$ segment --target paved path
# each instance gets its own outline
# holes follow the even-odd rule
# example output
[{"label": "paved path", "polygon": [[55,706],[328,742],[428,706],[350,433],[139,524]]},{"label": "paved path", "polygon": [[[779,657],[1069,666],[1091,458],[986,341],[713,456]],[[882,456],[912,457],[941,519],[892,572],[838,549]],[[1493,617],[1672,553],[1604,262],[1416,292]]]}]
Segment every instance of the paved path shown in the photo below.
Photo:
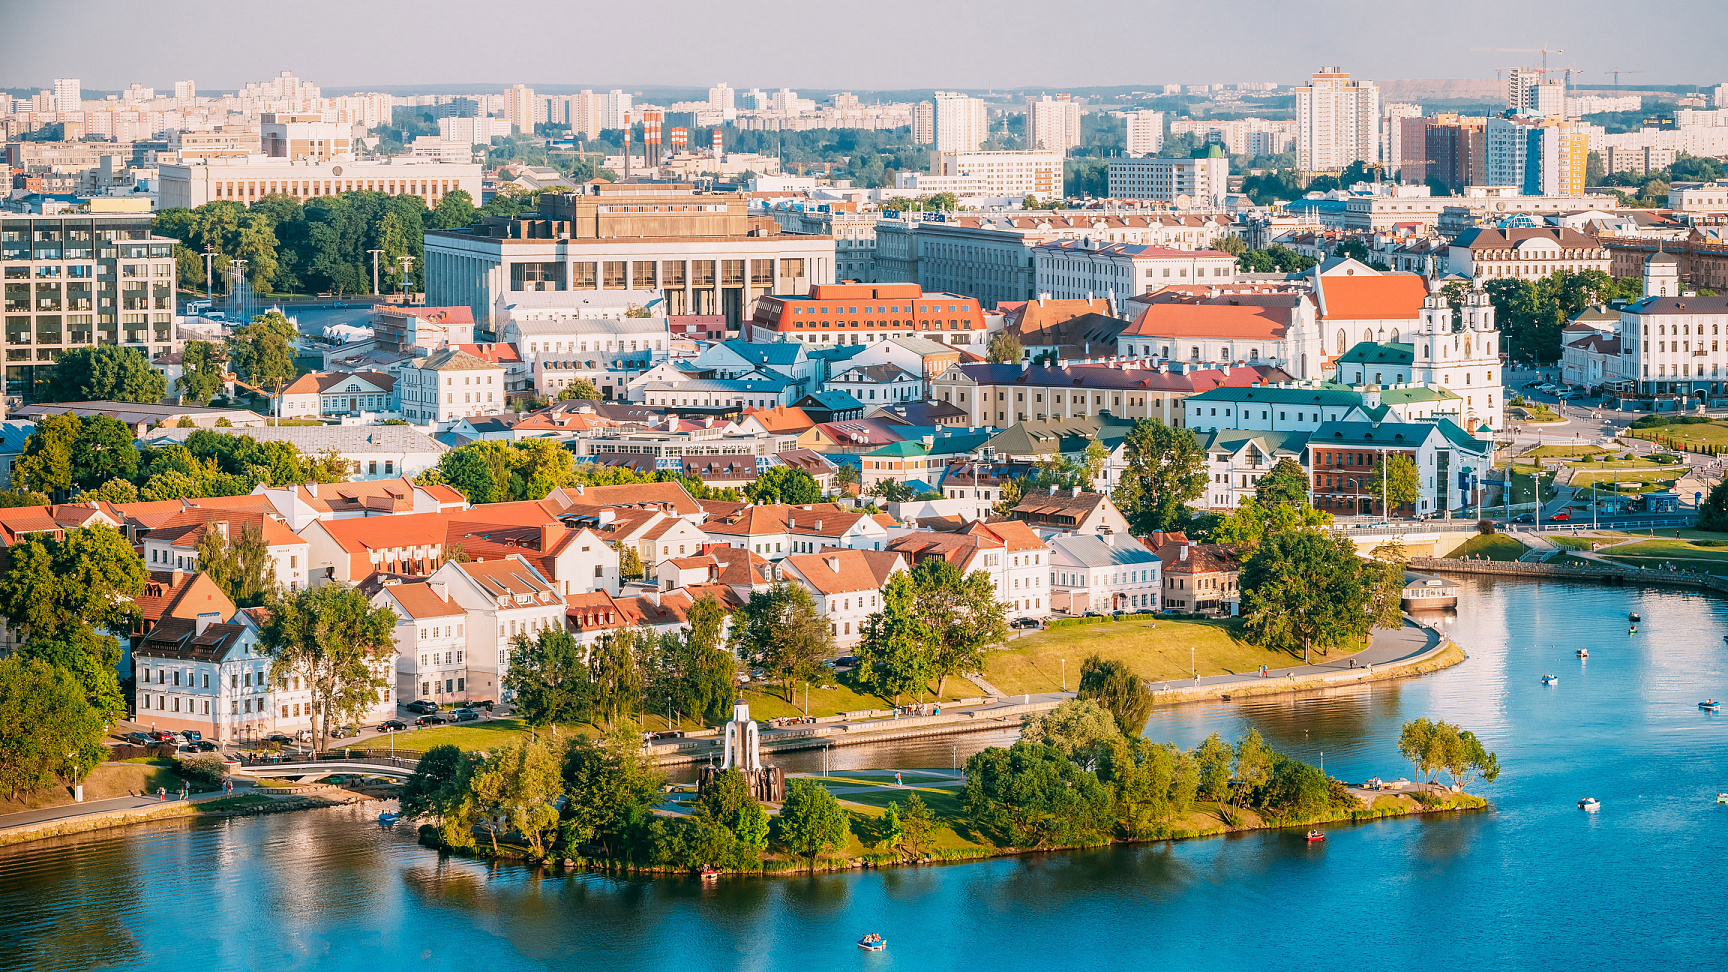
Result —
[{"label": "paved path", "polygon": [[[155,796],[141,797],[122,797],[0,815],[0,830],[35,824],[61,821],[112,812],[162,806],[181,802],[176,793],[170,793],[165,803]],[[197,803],[222,798],[229,795],[219,791],[195,794],[187,802]],[[236,781],[234,796],[250,791],[251,786]]]},{"label": "paved path", "polygon": [[[1397,663],[1427,651],[1439,645],[1440,635],[1433,630],[1408,623],[1398,630],[1375,629],[1372,645],[1368,649],[1350,656],[1308,665],[1297,665],[1285,668],[1269,669],[1265,678],[1300,678]],[[1257,674],[1204,676],[1198,679],[1182,679],[1153,683],[1153,689],[1178,689],[1195,686],[1225,686],[1239,684],[1255,684],[1266,681]]]}]

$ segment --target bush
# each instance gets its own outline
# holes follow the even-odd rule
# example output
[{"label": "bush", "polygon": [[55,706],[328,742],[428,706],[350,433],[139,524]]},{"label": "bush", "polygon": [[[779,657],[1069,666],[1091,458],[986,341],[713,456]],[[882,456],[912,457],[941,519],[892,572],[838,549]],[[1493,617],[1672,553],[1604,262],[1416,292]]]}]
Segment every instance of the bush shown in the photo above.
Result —
[{"label": "bush", "polygon": [[212,791],[220,788],[226,772],[221,757],[213,753],[201,753],[179,759],[175,772],[190,783],[194,790]]},{"label": "bush", "polygon": [[1479,534],[1487,536],[1495,535],[1496,530],[1496,524],[1492,521],[1487,519],[1483,519],[1478,521],[1476,526]]}]

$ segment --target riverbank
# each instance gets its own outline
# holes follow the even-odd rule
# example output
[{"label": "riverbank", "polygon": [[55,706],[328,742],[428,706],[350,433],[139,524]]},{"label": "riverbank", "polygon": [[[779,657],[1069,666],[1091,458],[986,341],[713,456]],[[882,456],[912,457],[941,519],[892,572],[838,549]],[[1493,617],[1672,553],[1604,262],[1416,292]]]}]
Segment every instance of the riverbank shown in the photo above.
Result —
[{"label": "riverbank", "polygon": [[[284,793],[244,792],[226,796],[219,792],[192,794],[188,800],[170,799],[161,803],[145,797],[136,805],[107,809],[94,809],[79,813],[4,827],[4,817],[0,817],[0,846],[181,818],[254,816],[336,806],[369,800],[386,799],[393,796],[380,790],[353,790],[327,785],[315,794],[303,789]],[[73,808],[57,807],[48,809],[64,810]]]}]

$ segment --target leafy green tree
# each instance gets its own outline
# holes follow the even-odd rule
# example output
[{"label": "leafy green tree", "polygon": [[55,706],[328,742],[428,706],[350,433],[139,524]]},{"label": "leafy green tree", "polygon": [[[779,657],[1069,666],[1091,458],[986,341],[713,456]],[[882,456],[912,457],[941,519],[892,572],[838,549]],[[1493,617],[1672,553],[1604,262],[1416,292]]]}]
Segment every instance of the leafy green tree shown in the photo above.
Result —
[{"label": "leafy green tree", "polygon": [[523,839],[534,858],[547,859],[560,830],[561,816],[558,801],[563,795],[559,759],[548,739],[530,738],[501,745],[489,758],[489,762],[498,762],[505,780],[496,805],[511,829]]},{"label": "leafy green tree", "polygon": [[311,690],[313,744],[318,751],[327,748],[331,726],[357,721],[378,704],[395,650],[394,634],[396,615],[387,607],[374,607],[360,590],[333,583],[313,588],[284,592],[275,589],[266,597],[267,617],[260,634],[260,651],[272,659],[271,678],[278,682],[290,676],[300,677]]},{"label": "leafy green tree", "polygon": [[1024,358],[1024,348],[1015,336],[1004,331],[997,334],[991,339],[987,347],[987,362],[995,364],[1019,364]]},{"label": "leafy green tree", "polygon": [[[139,494],[138,487],[126,479],[114,478],[108,480],[93,490],[85,490],[75,497],[75,502],[105,502],[115,504],[138,502]],[[46,503],[46,496],[42,499]]]},{"label": "leafy green tree", "polygon": [[24,450],[14,469],[14,480],[25,484],[32,490],[50,494],[70,489],[74,480],[72,449],[83,428],[82,420],[68,412],[60,415],[45,415],[38,422],[35,429],[26,439]]},{"label": "leafy green tree", "polygon": [[878,824],[876,845],[884,847],[899,854],[905,841],[905,832],[900,820],[898,802],[891,800],[885,809],[883,816]]},{"label": "leafy green tree", "polygon": [[434,746],[418,759],[414,772],[404,782],[399,798],[401,814],[410,818],[432,816],[440,813],[439,809],[448,798],[451,789],[458,779],[465,754],[455,745]]},{"label": "leafy green tree", "polygon": [[183,403],[205,406],[224,386],[225,357],[216,345],[202,341],[187,341],[183,353],[183,374],[176,380],[175,391]]},{"label": "leafy green tree", "polygon": [[860,473],[858,468],[846,462],[840,462],[836,468],[833,479],[837,492],[845,493],[845,487],[858,484],[860,480]]},{"label": "leafy green tree", "polygon": [[1053,709],[1043,713],[1030,713],[1022,718],[1021,741],[1028,744],[1052,747],[1085,769],[1092,770],[1120,733],[1117,723],[1110,712],[1093,700],[1076,698],[1065,701]]},{"label": "leafy green tree", "polygon": [[1370,586],[1369,609],[1373,627],[1392,630],[1401,628],[1403,615],[1402,604],[1408,553],[1400,537],[1395,537],[1388,543],[1373,550],[1373,559],[1363,565]]},{"label": "leafy green tree", "polygon": [[865,491],[866,495],[878,498],[888,503],[895,503],[908,502],[916,498],[917,490],[903,482],[891,479],[885,478],[878,481]]},{"label": "leafy green tree", "polygon": [[1473,732],[1455,727],[1447,735],[1440,766],[1447,771],[1455,786],[1461,789],[1467,788],[1478,774],[1487,782],[1492,782],[1498,777],[1500,770],[1497,755],[1487,750]]},{"label": "leafy green tree", "polygon": [[103,742],[108,728],[103,713],[88,703],[85,688],[74,674],[38,658],[11,657],[0,661],[0,786],[14,801],[53,785],[58,776],[85,773],[108,757]]},{"label": "leafy green tree", "polygon": [[1415,765],[1418,775],[1418,782],[1427,782],[1432,773],[1441,763],[1445,754],[1444,723],[1437,724],[1425,718],[1419,718],[1402,724],[1398,745],[1399,753]]},{"label": "leafy green tree", "polygon": [[1111,793],[1094,775],[1078,766],[1056,747],[1019,742],[1007,749],[992,747],[968,758],[963,802],[969,821],[998,845],[1029,849],[1042,847],[1098,844],[1106,842],[1114,824]]},{"label": "leafy green tree", "polygon": [[1241,500],[1236,509],[1221,517],[1211,530],[1210,535],[1213,542],[1232,546],[1239,556],[1248,557],[1258,548],[1265,537],[1327,524],[1333,520],[1331,514],[1302,502],[1298,504],[1276,503],[1267,507],[1256,496]]},{"label": "leafy green tree", "polygon": [[822,490],[812,475],[804,470],[786,466],[772,466],[760,473],[755,481],[745,487],[745,495],[751,502],[764,505],[773,504],[784,504],[799,505],[820,502],[822,498]]},{"label": "leafy green tree", "polygon": [[1094,652],[1082,662],[1077,697],[1095,701],[1113,715],[1121,732],[1128,736],[1139,736],[1144,730],[1154,703],[1153,695],[1145,682],[1118,659],[1106,659]]},{"label": "leafy green tree", "polygon": [[48,402],[112,401],[158,404],[165,398],[166,380],[162,374],[153,370],[142,352],[135,348],[124,348],[113,345],[96,345],[68,350],[58,359],[42,396]]},{"label": "leafy green tree", "polygon": [[472,198],[465,190],[458,189],[445,194],[426,217],[426,229],[458,229],[465,228],[474,223],[477,217],[477,211]]},{"label": "leafy green tree", "polygon": [[624,858],[640,841],[653,817],[653,807],[660,800],[664,777],[642,753],[638,742],[620,731],[596,743],[582,736],[570,743],[564,754],[562,776],[566,798],[562,839],[566,850],[591,849],[606,858]]},{"label": "leafy green tree", "polygon": [[245,523],[236,537],[216,529],[208,529],[197,545],[199,567],[238,605],[253,604],[273,586],[275,565],[258,523]]},{"label": "leafy green tree", "polygon": [[1217,239],[1212,245],[1212,249],[1239,257],[1248,250],[1247,245],[1241,237],[1233,235],[1225,235]]},{"label": "leafy green tree", "polygon": [[294,359],[294,347],[298,337],[295,327],[279,312],[273,311],[257,316],[250,322],[236,329],[228,339],[226,348],[229,360],[237,372],[245,376],[251,384],[275,394],[298,374]]},{"label": "leafy green tree", "polygon": [[647,637],[646,632],[625,628],[605,634],[589,651],[589,672],[592,711],[608,729],[640,708],[646,681],[646,673],[642,665],[641,650]]},{"label": "leafy green tree", "polygon": [[912,578],[904,570],[891,575],[883,590],[883,608],[868,617],[862,627],[862,640],[858,648],[857,679],[872,691],[898,705],[903,694],[924,689],[932,673],[934,658],[931,631],[916,610],[917,595]]},{"label": "leafy green tree", "polygon": [[[1140,840],[1151,836],[1158,821],[1166,819],[1176,812],[1173,795],[1176,785],[1177,750],[1167,744],[1155,744],[1142,737],[1118,736],[1112,740],[1098,771],[1099,780],[1111,788],[1114,797],[1117,822],[1127,839]],[[1191,793],[1186,799],[1191,803]]]},{"label": "leafy green tree", "polygon": [[1188,502],[1203,495],[1207,482],[1204,466],[1204,453],[1191,430],[1168,426],[1158,419],[1138,420],[1126,436],[1126,467],[1112,497],[1136,534],[1178,529],[1191,517]]},{"label": "leafy green tree", "polygon": [[903,836],[900,847],[914,859],[922,858],[926,847],[936,835],[937,824],[934,813],[917,792],[913,792],[908,798],[906,809],[899,817]]},{"label": "leafy green tree", "polygon": [[621,579],[630,580],[641,578],[645,571],[639,552],[634,544],[620,541],[614,544],[619,556],[619,574]]},{"label": "leafy green tree", "polygon": [[930,671],[938,680],[937,695],[944,695],[948,677],[982,671],[984,651],[1007,641],[1006,606],[997,599],[995,586],[988,574],[981,570],[963,575],[957,567],[942,558],[932,557],[919,562],[912,572],[916,595],[916,613],[929,631],[931,644]]},{"label": "leafy green tree", "polygon": [[695,815],[702,820],[730,832],[737,842],[728,866],[742,868],[756,865],[768,844],[770,821],[767,813],[756,799],[740,771],[733,768],[717,775],[695,800]]},{"label": "leafy green tree", "polygon": [[1261,477],[1256,486],[1256,499],[1265,507],[1277,505],[1303,506],[1308,504],[1309,478],[1297,460],[1286,458],[1278,461],[1267,474]]},{"label": "leafy green tree", "polygon": [[12,508],[30,506],[41,506],[48,505],[51,501],[47,495],[26,490],[15,489],[0,492],[0,508]]},{"label": "leafy green tree", "polygon": [[1233,802],[1239,806],[1269,781],[1274,753],[1265,743],[1257,729],[1251,729],[1235,746],[1234,777],[1240,785],[1233,795]]},{"label": "leafy green tree", "polygon": [[1699,511],[1698,529],[1719,532],[1728,531],[1728,478],[1713,487],[1704,505]]},{"label": "leafy green tree", "polygon": [[1312,649],[1328,650],[1367,637],[1371,622],[1366,610],[1370,589],[1362,562],[1348,539],[1311,529],[1301,529],[1267,535],[1254,555],[1244,564],[1240,581],[1245,619],[1244,632],[1255,643],[1267,646],[1300,645],[1305,663],[1309,663]]},{"label": "leafy green tree", "polygon": [[1218,733],[1214,731],[1194,752],[1194,760],[1197,777],[1197,797],[1208,802],[1221,803],[1229,799],[1235,754],[1232,747],[1223,741]]},{"label": "leafy green tree", "polygon": [[598,388],[589,379],[577,379],[561,389],[557,397],[558,401],[573,400],[600,400],[602,396]]},{"label": "leafy green tree", "polygon": [[1104,471],[1109,455],[1109,451],[1100,440],[1094,438],[1087,446],[1083,453],[1081,460],[1088,488],[1092,487]]},{"label": "leafy green tree", "polygon": [[1373,490],[1384,495],[1387,507],[1394,509],[1406,505],[1414,505],[1421,495],[1421,483],[1420,474],[1413,460],[1404,454],[1399,453],[1381,457],[1376,463],[1371,480]]},{"label": "leafy green tree", "polygon": [[831,653],[832,637],[828,624],[821,619],[811,594],[801,586],[780,582],[766,591],[753,592],[748,602],[733,613],[732,642],[735,654],[742,659],[758,660],[771,677],[781,682],[787,701],[793,701],[793,682],[817,675],[816,662]]},{"label": "leafy green tree", "polygon": [[683,710],[707,722],[717,724],[728,718],[736,692],[737,662],[721,639],[727,611],[712,595],[705,594],[693,603],[687,615],[687,628],[677,647],[677,669],[681,685],[677,693]]},{"label": "leafy green tree", "polygon": [[518,714],[525,723],[534,727],[580,723],[589,716],[593,685],[589,668],[582,651],[570,633],[560,628],[547,628],[531,639],[525,634],[519,634],[511,641],[510,662],[501,686],[514,697]]},{"label": "leafy green tree", "polygon": [[809,868],[813,873],[817,859],[823,851],[838,851],[846,846],[850,832],[848,816],[832,793],[816,779],[802,778],[789,781],[785,800],[778,818],[778,834],[780,843],[790,852],[809,861]]},{"label": "leafy green tree", "polygon": [[1332,806],[1332,788],[1326,776],[1314,765],[1280,754],[1272,754],[1259,800],[1259,806],[1264,814],[1276,820],[1295,821],[1315,818],[1326,812]]}]

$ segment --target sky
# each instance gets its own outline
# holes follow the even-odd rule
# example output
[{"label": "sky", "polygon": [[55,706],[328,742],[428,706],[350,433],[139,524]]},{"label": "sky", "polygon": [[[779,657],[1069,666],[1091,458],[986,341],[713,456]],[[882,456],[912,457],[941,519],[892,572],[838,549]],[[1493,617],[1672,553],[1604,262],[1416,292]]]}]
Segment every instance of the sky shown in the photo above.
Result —
[{"label": "sky", "polygon": [[1497,68],[1540,62],[1541,54],[1481,51],[1472,48],[1559,48],[1549,67],[1575,66],[1585,83],[1613,83],[1607,71],[1622,68],[1622,85],[1727,82],[1728,3],[1718,0],[1581,0],[1536,4],[1475,0],[1423,4],[1354,0],[1179,0],[877,0],[845,4],[811,0],[545,2],[531,5],[447,0],[276,0],[270,3],[194,0],[140,6],[131,0],[0,0],[0,87],[40,89],[57,77],[78,77],[86,89],[119,89],[134,81],[171,92],[173,81],[191,78],[202,92],[229,89],[288,70],[332,93],[383,86],[488,84],[571,85],[600,88],[660,85],[871,90],[1227,83],[1241,81],[1299,82],[1322,65],[1338,65],[1359,79],[1492,78]]}]

